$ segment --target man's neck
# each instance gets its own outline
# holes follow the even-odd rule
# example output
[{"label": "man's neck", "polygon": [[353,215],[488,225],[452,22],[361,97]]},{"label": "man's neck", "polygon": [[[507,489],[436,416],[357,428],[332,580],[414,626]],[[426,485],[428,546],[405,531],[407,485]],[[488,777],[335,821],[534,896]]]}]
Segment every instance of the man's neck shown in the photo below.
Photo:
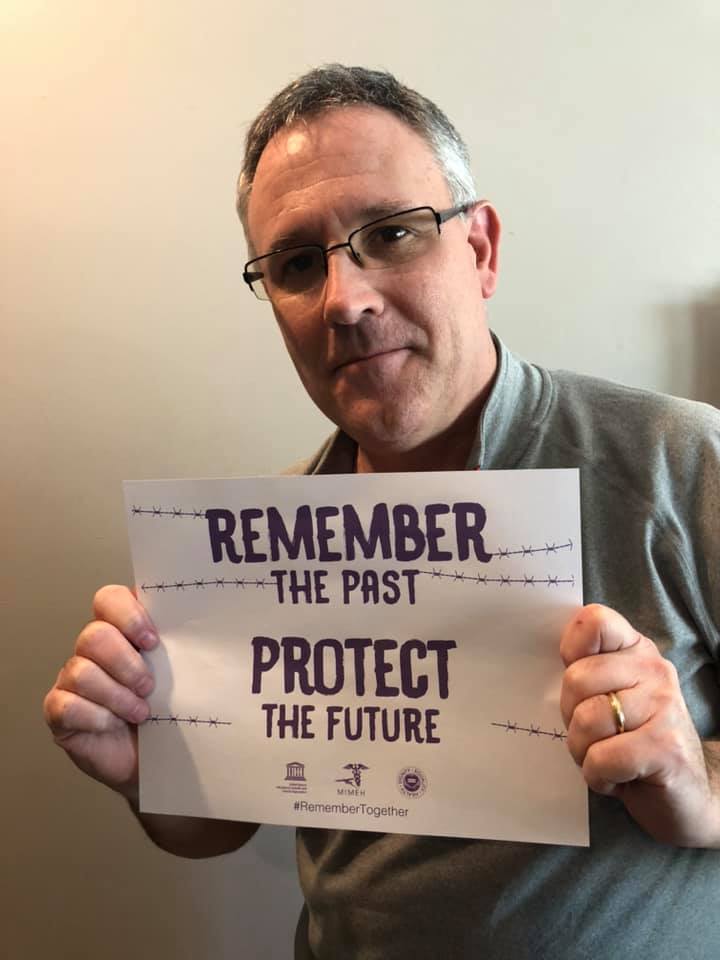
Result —
[{"label": "man's neck", "polygon": [[484,395],[479,404],[472,407],[447,431],[413,448],[400,450],[392,449],[368,450],[358,445],[355,469],[356,473],[386,472],[390,473],[401,472],[462,470],[467,468],[469,456],[475,441],[478,419],[486,398]]}]

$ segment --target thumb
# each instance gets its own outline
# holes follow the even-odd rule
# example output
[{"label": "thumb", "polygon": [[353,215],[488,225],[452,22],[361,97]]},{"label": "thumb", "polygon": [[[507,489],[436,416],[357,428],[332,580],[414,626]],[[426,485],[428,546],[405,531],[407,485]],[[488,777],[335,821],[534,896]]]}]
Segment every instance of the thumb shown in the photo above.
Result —
[{"label": "thumb", "polygon": [[582,658],[602,653],[614,652],[634,646],[641,639],[641,634],[618,612],[600,604],[589,604],[580,609],[567,625],[561,638],[560,653],[566,667]]}]

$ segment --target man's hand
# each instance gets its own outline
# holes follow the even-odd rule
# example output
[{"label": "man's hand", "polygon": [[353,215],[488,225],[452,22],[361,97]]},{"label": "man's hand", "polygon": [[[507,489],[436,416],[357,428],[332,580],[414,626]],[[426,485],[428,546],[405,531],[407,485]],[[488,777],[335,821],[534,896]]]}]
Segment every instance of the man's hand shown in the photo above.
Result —
[{"label": "man's hand", "polygon": [[186,857],[209,857],[239,849],[258,830],[258,824],[159,814],[138,813],[138,764],[137,725],[150,717],[150,709],[145,699],[154,688],[153,678],[139,651],[153,649],[159,641],[156,630],[144,608],[125,586],[105,586],[95,595],[93,606],[94,620],[82,630],[76,641],[74,655],[65,663],[44,702],[45,718],[57,742],[81,770],[125,796],[146,832],[154,842],[167,851]]},{"label": "man's hand", "polygon": [[[596,604],[584,607],[565,628],[561,643],[561,655],[566,666],[561,695],[561,710],[568,732],[568,747],[591,789],[599,793],[620,798],[633,818],[655,839],[685,847],[720,847],[720,777],[718,773],[716,744],[702,744],[684,702],[674,664],[663,658],[653,642],[636,631],[618,612]],[[619,732],[619,723],[609,695],[616,693],[624,715],[624,732]]]},{"label": "man's hand", "polygon": [[137,725],[149,717],[150,709],[145,699],[154,687],[153,678],[139,651],[152,649],[158,642],[158,636],[148,614],[129,590],[122,586],[105,586],[95,595],[93,606],[94,619],[79,634],[72,657],[65,663],[44,702],[44,714],[55,740],[81,770],[120,793],[132,802],[137,803],[138,766],[137,761]]}]

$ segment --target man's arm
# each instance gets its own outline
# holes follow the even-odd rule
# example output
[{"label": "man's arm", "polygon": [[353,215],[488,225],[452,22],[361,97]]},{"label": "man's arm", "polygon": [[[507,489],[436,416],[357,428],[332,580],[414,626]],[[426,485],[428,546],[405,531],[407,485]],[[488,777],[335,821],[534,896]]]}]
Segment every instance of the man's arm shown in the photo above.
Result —
[{"label": "man's arm", "polygon": [[56,741],[82,771],[124,796],[148,835],[158,846],[177,855],[196,858],[219,855],[240,848],[259,829],[257,824],[189,817],[140,814],[138,810],[138,768],[137,725],[149,719],[150,711],[146,698],[153,689],[153,677],[139,651],[154,649],[159,639],[147,612],[126,587],[109,585],[97,592],[93,605],[94,620],[83,629],[77,639],[73,656],[65,663],[44,702],[45,717]]},{"label": "man's arm", "polygon": [[155,814],[143,814],[139,812],[136,801],[129,801],[132,810],[148,836],[157,846],[175,855],[194,859],[212,857],[234,851],[244,845],[255,833],[259,828],[259,824],[222,820]]},{"label": "man's arm", "polygon": [[[720,848],[720,742],[701,742],[685,703],[674,665],[662,656],[653,642],[634,629],[618,612],[594,603],[583,608],[564,630],[560,651],[566,666],[561,695],[561,708],[568,731],[568,747],[590,787],[599,793],[620,798],[639,825],[657,840],[679,846]],[[617,696],[623,716],[617,716],[609,697],[613,693]]]}]

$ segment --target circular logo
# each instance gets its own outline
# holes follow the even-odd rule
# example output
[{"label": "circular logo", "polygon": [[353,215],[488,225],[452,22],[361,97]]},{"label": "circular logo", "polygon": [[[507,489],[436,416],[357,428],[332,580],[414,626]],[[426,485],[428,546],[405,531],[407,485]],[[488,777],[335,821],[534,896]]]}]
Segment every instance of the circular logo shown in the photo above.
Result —
[{"label": "circular logo", "polygon": [[428,784],[427,777],[418,767],[407,767],[400,771],[397,781],[400,792],[405,796],[415,798],[422,796],[425,792]]}]

